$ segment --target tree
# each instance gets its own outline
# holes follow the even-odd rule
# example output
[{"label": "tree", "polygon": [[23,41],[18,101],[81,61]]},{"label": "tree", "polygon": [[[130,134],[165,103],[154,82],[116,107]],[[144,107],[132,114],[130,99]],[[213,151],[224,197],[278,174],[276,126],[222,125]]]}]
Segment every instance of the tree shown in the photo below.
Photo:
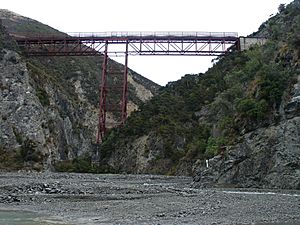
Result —
[{"label": "tree", "polygon": [[278,12],[281,13],[285,10],[285,4],[280,4],[278,8]]}]

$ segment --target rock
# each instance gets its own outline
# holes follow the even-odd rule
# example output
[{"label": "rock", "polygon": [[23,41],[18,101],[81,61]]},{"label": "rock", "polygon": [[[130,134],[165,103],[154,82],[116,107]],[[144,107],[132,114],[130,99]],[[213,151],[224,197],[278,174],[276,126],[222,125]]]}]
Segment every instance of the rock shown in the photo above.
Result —
[{"label": "rock", "polygon": [[18,197],[13,195],[10,195],[6,196],[1,196],[0,198],[0,202],[3,203],[16,203],[21,202],[21,199]]},{"label": "rock", "polygon": [[51,194],[56,194],[60,192],[58,189],[50,189],[52,190],[48,193]]},{"label": "rock", "polygon": [[16,52],[8,50],[4,50],[6,51],[3,59],[7,61],[14,63],[12,64],[17,64],[19,62],[20,58],[20,57]]},{"label": "rock", "polygon": [[245,134],[241,143],[234,146],[227,150],[223,157],[218,156],[211,159],[209,168],[206,168],[203,164],[196,169],[193,187],[200,187],[223,186],[272,188],[289,189],[300,189],[300,138],[299,133],[300,121],[300,117],[294,117],[294,118],[283,121],[276,125],[265,128],[261,128],[252,132]]},{"label": "rock", "polygon": [[44,191],[49,194],[52,190],[52,188],[45,188]]}]

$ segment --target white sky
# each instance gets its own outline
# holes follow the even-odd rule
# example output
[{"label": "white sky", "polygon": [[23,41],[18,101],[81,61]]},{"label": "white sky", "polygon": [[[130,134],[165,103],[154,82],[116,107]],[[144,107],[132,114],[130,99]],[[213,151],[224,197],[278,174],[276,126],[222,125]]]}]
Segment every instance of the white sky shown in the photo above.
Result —
[{"label": "white sky", "polygon": [[[279,4],[287,4],[293,0],[152,0],[148,1],[144,0],[87,0],[83,1],[75,0],[52,0],[48,1],[36,0],[0,0],[0,8],[7,9],[22,15],[39,21],[64,32],[92,32],[115,31],[197,31],[220,32],[237,32],[241,36],[245,36],[257,30],[261,23],[267,20],[271,14],[276,14]],[[168,56],[131,56],[129,59],[129,67],[144,76],[164,86],[169,81],[173,81],[188,73],[194,73],[205,72],[211,65],[212,58],[207,56]],[[116,60],[122,62],[120,58],[113,58]]]}]

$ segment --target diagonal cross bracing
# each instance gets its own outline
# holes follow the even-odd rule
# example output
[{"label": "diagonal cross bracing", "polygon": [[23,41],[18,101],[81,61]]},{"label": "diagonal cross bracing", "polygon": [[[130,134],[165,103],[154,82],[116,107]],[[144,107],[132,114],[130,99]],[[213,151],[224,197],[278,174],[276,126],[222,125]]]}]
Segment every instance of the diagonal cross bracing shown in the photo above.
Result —
[{"label": "diagonal cross bracing", "polygon": [[[15,38],[20,46],[24,47],[25,52],[29,55],[34,56],[59,55],[94,55],[101,54],[104,52],[104,48],[106,41],[110,45],[119,45],[129,43],[128,55],[213,55],[220,55],[226,53],[227,49],[234,45],[237,45],[239,39],[237,33],[214,32],[108,32],[106,33],[71,33],[68,35],[36,35],[34,36],[26,34],[12,34]],[[110,51],[109,49],[108,54],[124,55],[124,51]],[[82,50],[83,46],[88,46],[88,49]],[[36,48],[37,45],[43,48]]]}]

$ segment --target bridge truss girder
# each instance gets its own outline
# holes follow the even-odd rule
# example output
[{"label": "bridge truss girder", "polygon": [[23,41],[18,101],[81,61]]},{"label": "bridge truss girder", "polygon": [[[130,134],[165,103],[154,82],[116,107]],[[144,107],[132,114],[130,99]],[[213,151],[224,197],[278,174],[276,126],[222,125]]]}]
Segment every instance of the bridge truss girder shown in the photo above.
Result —
[{"label": "bridge truss girder", "polygon": [[137,39],[132,40],[128,39],[121,40],[119,39],[96,39],[92,38],[66,39],[62,40],[58,39],[46,40],[42,39],[26,40],[22,40],[18,41],[23,48],[27,55],[32,56],[86,56],[103,54],[106,43],[115,47],[108,50],[108,55],[117,56],[122,56],[126,53],[117,46],[124,46],[128,42],[128,48],[127,55],[170,55],[179,56],[183,55],[188,56],[217,56],[226,53],[230,47],[238,44],[238,38],[210,38],[179,40],[181,39],[155,39],[151,40]]}]

